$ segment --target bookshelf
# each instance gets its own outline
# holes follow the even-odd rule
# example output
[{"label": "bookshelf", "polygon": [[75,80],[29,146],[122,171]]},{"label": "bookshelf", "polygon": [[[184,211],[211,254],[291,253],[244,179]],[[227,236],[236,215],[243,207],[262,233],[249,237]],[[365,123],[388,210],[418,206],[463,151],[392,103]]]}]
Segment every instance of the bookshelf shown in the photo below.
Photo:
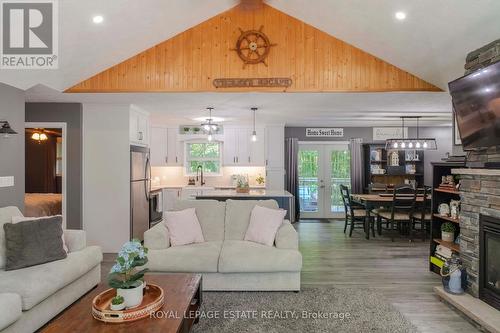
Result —
[{"label": "bookshelf", "polygon": [[[385,149],[385,144],[364,144],[364,164],[365,168],[364,187],[367,192],[370,183],[379,183],[388,185],[389,189],[395,185],[402,184],[406,181],[415,182],[417,187],[422,187],[424,184],[424,152],[415,150],[407,151],[392,149]],[[398,165],[393,165],[392,156],[393,153],[397,154]],[[385,173],[379,173],[375,170],[385,170]]]},{"label": "bookshelf", "polygon": [[455,234],[455,239],[460,233],[459,219],[455,219],[449,216],[443,216],[438,213],[438,208],[440,204],[445,203],[449,204],[451,200],[460,200],[460,195],[459,191],[453,188],[440,188],[442,176],[451,175],[451,169],[464,167],[464,163],[460,162],[438,162],[436,163],[432,163],[433,173],[432,209],[431,231],[430,244],[429,270],[439,274],[443,261],[435,256],[436,246],[441,245],[456,253],[460,253],[460,246],[453,242],[448,242],[441,239],[441,224],[448,222],[452,222],[455,226],[457,230]]}]

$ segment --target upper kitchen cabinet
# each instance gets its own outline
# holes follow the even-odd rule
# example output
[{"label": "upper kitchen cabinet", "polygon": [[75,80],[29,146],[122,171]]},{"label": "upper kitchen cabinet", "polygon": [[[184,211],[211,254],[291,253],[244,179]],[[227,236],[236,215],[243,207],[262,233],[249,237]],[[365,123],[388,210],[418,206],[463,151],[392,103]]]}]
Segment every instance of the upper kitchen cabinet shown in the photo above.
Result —
[{"label": "upper kitchen cabinet", "polygon": [[266,167],[269,169],[284,169],[284,143],[285,139],[284,134],[284,126],[270,126],[266,128]]},{"label": "upper kitchen cabinet", "polygon": [[255,143],[251,141],[252,129],[246,128],[224,128],[224,166],[265,166],[265,132],[262,128],[257,130],[258,139]]},{"label": "upper kitchen cabinet", "polygon": [[145,146],[149,146],[150,142],[150,118],[149,113],[143,111],[133,107],[130,107],[130,121],[129,125],[130,127],[129,134],[130,138],[130,143],[134,145]]},{"label": "upper kitchen cabinet", "polygon": [[[264,166],[266,157],[266,132],[264,128],[256,128],[257,137],[257,141],[253,141],[249,140],[248,145],[250,154],[249,155],[249,164],[252,166]],[[247,138],[251,139],[253,129],[249,129],[247,132]]]},{"label": "upper kitchen cabinet", "polygon": [[179,141],[177,128],[173,128],[153,127],[151,135],[151,162],[152,166],[183,166],[183,145],[181,141]]}]

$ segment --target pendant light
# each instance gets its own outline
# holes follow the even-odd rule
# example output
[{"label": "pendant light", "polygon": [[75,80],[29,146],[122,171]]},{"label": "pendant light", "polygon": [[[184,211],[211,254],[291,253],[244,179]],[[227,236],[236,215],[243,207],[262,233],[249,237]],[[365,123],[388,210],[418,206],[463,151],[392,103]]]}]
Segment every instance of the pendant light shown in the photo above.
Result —
[{"label": "pendant light", "polygon": [[256,111],[259,109],[255,107],[252,107],[251,109],[253,112],[253,130],[251,139],[253,143],[257,141],[256,124]]},{"label": "pendant light", "polygon": [[[419,138],[419,119],[422,117],[414,116],[408,117],[404,116],[399,118],[403,119],[402,120],[402,138],[392,139],[386,140],[386,149],[412,150],[437,150],[437,144],[435,138]],[[416,126],[417,133],[416,138],[405,138],[405,119],[416,119],[417,123],[417,128]]]},{"label": "pendant light", "polygon": [[219,125],[213,122],[212,113],[213,107],[207,107],[207,110],[209,110],[209,118],[205,119],[207,120],[201,124],[201,126],[204,131],[204,132],[208,134],[207,140],[210,142],[213,141],[213,134],[217,132],[219,128]]}]

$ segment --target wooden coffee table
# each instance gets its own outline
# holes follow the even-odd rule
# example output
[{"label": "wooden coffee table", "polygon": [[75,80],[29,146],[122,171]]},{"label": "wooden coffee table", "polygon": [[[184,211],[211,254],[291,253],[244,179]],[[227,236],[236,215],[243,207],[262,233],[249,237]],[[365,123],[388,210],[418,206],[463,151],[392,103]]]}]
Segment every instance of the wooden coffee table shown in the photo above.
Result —
[{"label": "wooden coffee table", "polygon": [[40,331],[46,333],[77,332],[81,333],[90,332],[96,333],[101,332],[132,332],[136,333],[143,332],[189,332],[194,323],[197,322],[196,313],[202,304],[201,275],[197,274],[147,274],[145,278],[146,283],[156,284],[163,288],[165,297],[165,304],[157,313],[155,318],[146,318],[134,322],[115,324],[101,322],[93,318],[91,313],[92,301],[98,294],[109,288],[106,283],[102,283],[96,288],[77,301],[43,327]]}]

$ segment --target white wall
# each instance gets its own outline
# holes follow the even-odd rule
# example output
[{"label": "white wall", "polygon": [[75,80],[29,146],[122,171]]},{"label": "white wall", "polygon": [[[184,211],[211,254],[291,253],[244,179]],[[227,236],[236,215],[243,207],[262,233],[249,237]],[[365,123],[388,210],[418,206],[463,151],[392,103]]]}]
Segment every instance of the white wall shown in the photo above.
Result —
[{"label": "white wall", "polygon": [[130,228],[130,159],[129,136],[129,105],[91,104],[84,104],[83,109],[83,227],[87,234],[87,242],[91,245],[100,245],[104,253],[118,252],[122,245],[129,240]]}]

